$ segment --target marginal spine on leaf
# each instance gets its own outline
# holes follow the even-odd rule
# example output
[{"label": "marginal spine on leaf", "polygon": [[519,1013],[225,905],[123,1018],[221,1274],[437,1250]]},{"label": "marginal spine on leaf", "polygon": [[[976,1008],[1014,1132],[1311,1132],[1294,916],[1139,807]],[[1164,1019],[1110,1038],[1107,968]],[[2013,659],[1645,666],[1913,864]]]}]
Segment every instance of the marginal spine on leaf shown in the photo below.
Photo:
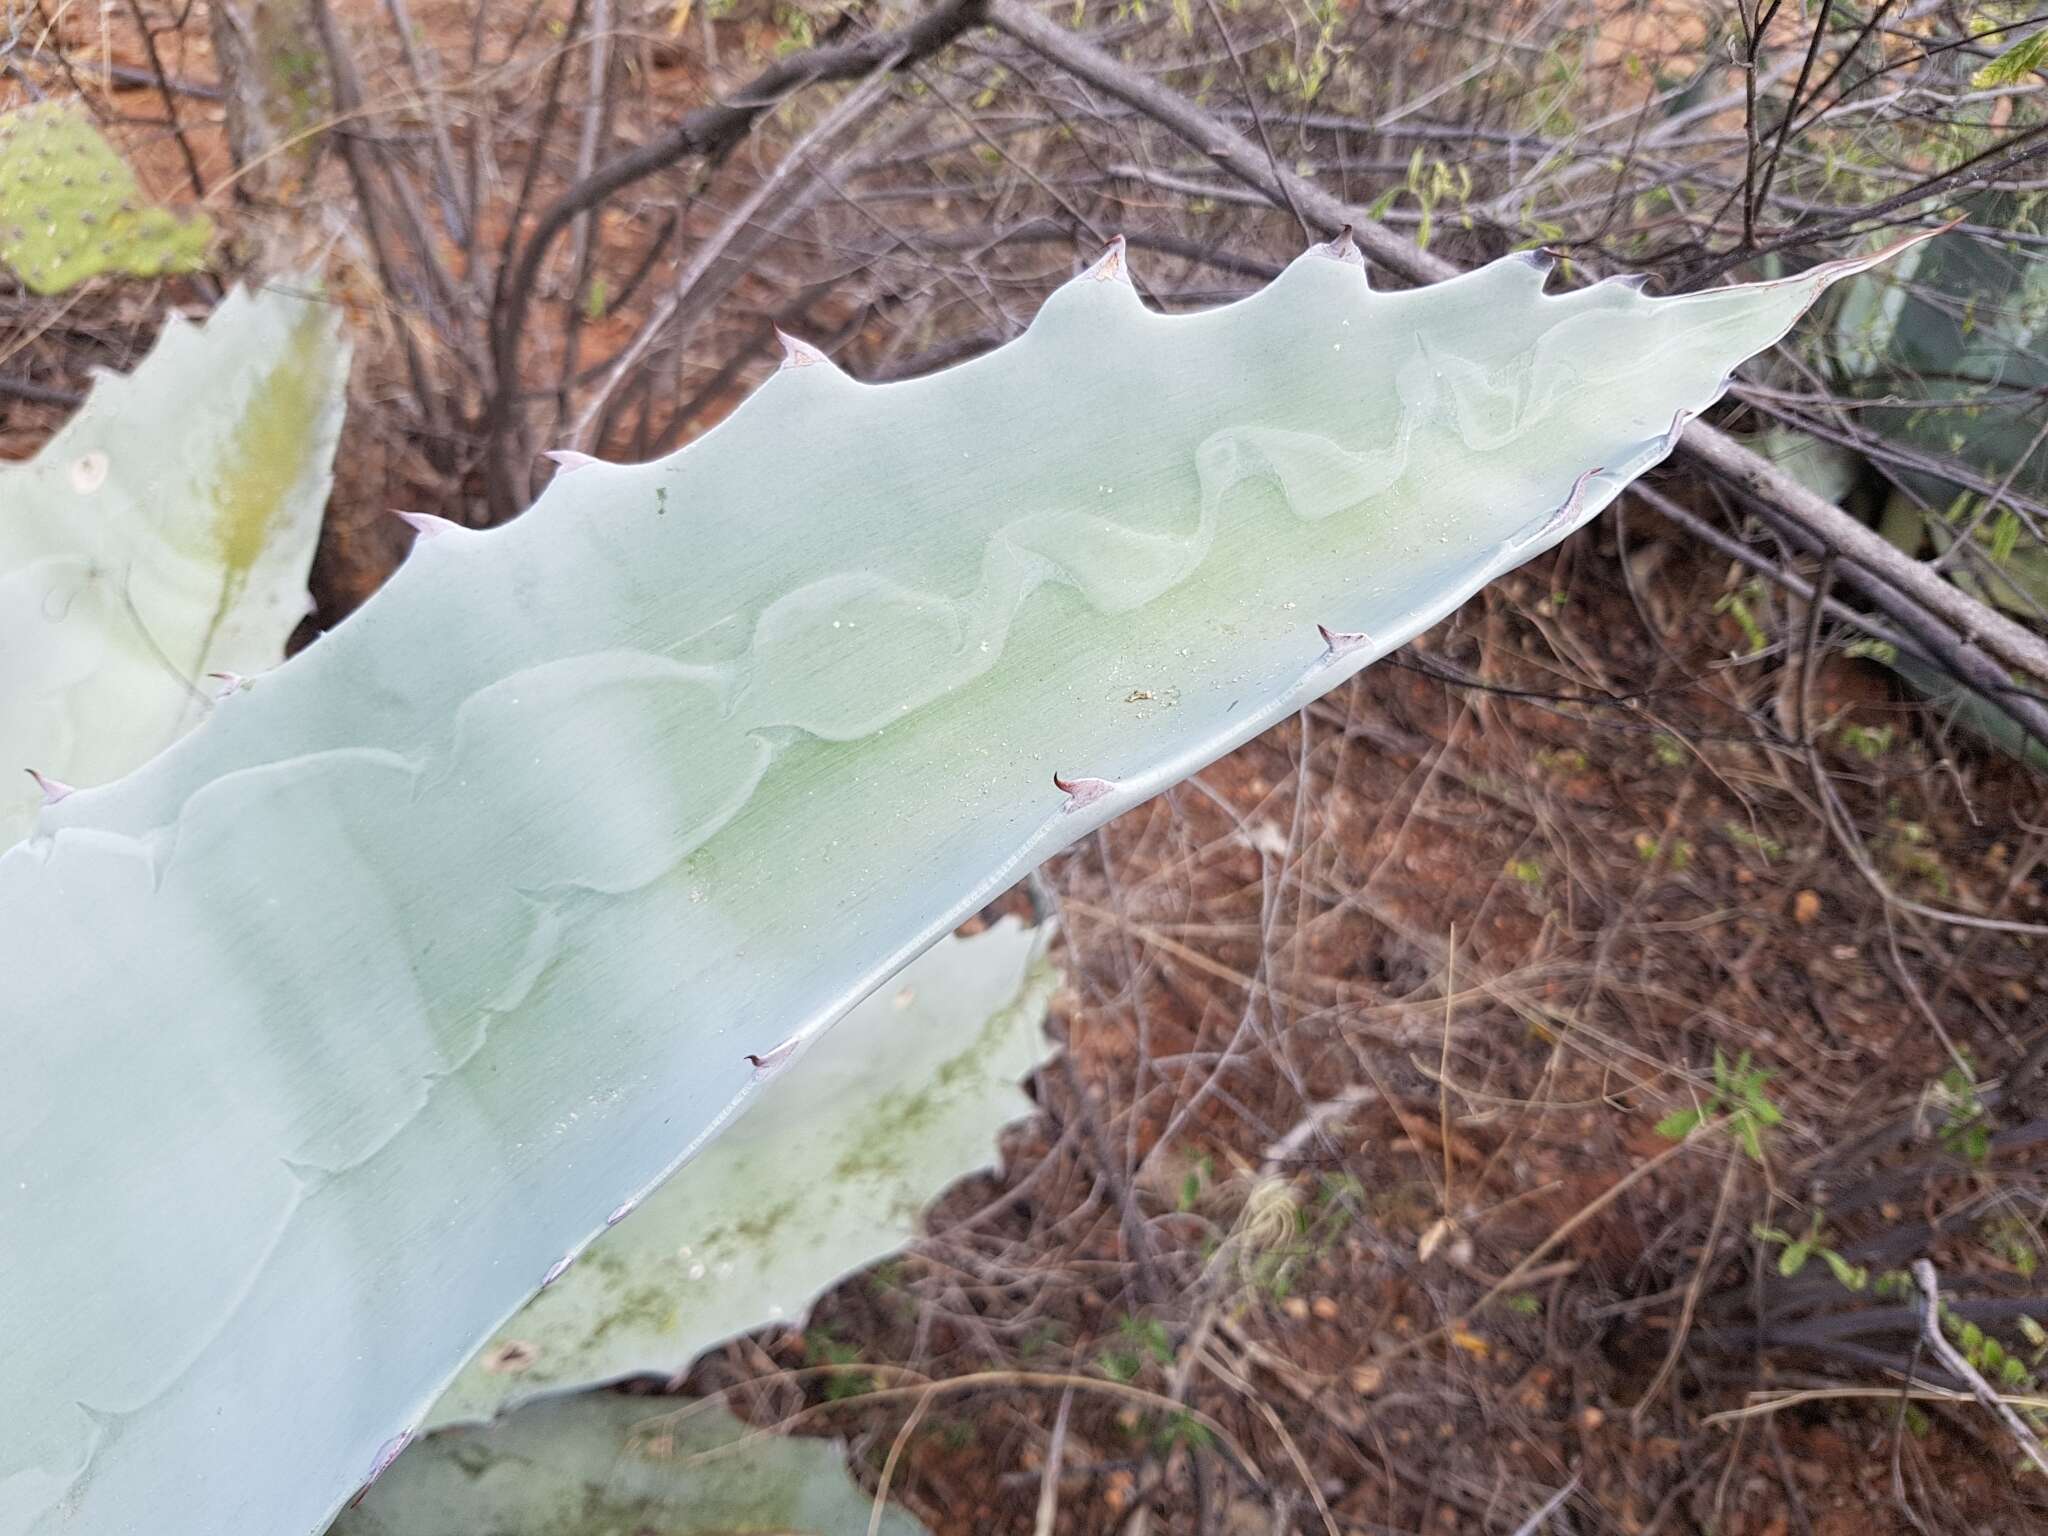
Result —
[{"label": "marginal spine on leaf", "polygon": [[45,806],[56,804],[76,792],[74,786],[30,768],[24,770],[35,782],[42,794],[42,802]]},{"label": "marginal spine on leaf", "polygon": [[223,700],[239,692],[246,691],[253,686],[253,679],[232,671],[213,671],[205,674],[207,678],[220,684],[214,696],[216,702]]},{"label": "marginal spine on leaf", "polygon": [[550,1287],[565,1274],[574,1262],[575,1255],[571,1254],[561,1258],[549,1269],[540,1282],[540,1289],[544,1290]]},{"label": "marginal spine on leaf", "polygon": [[365,1481],[348,1506],[352,1509],[358,1506],[376,1482],[411,1442],[415,1432],[408,1429],[386,1441],[380,1449]]},{"label": "marginal spine on leaf", "polygon": [[449,533],[466,531],[458,524],[436,515],[410,512],[392,508],[392,514],[414,529],[419,538],[439,537]]},{"label": "marginal spine on leaf", "polygon": [[586,467],[604,462],[593,455],[570,449],[544,451],[542,456],[557,465],[562,475],[566,475]]},{"label": "marginal spine on leaf", "polygon": [[784,350],[784,356],[779,368],[785,370],[801,368],[830,363],[829,358],[818,348],[783,331],[778,326],[775,333]]},{"label": "marginal spine on leaf", "polygon": [[1115,787],[1113,781],[1091,777],[1066,778],[1056,772],[1052,777],[1054,786],[1068,797],[1062,811],[1071,813],[1097,801],[1111,793]]},{"label": "marginal spine on leaf", "polygon": [[1694,418],[1694,413],[1682,408],[1675,413],[1670,426],[1661,441],[1662,452],[1668,455],[1675,450],[1688,422]]},{"label": "marginal spine on leaf", "polygon": [[1084,279],[1101,282],[1119,282],[1128,286],[1130,282],[1125,238],[1119,234],[1112,238],[1103,254],[1081,274]]},{"label": "marginal spine on leaf", "polygon": [[1310,246],[1311,253],[1351,265],[1363,272],[1366,268],[1365,258],[1355,242],[1352,226],[1347,224],[1342,228],[1337,236],[1330,241]]},{"label": "marginal spine on leaf", "polygon": [[783,1042],[764,1054],[747,1053],[746,1058],[754,1068],[757,1074],[771,1072],[777,1069],[791,1057],[801,1042],[801,1036],[797,1036]]},{"label": "marginal spine on leaf", "polygon": [[638,1202],[629,1200],[615,1208],[608,1216],[605,1223],[607,1228],[614,1226],[631,1214]]},{"label": "marginal spine on leaf", "polygon": [[1336,659],[1371,643],[1371,636],[1363,632],[1335,631],[1319,623],[1317,629],[1326,646],[1326,654],[1329,659]]},{"label": "marginal spine on leaf", "polygon": [[1565,501],[1532,533],[1518,543],[1525,544],[1540,540],[1576,518],[1584,503],[1586,489],[1592,479],[1605,473],[1605,466],[1600,466],[1582,473],[1575,481]]}]

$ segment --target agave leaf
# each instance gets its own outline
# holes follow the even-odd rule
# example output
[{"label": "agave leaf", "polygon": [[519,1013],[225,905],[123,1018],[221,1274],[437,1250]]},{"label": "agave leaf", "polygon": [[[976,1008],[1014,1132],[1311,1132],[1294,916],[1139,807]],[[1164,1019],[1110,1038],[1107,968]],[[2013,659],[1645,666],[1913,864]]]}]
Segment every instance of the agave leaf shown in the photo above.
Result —
[{"label": "agave leaf", "polygon": [[[2016,524],[2011,525],[2012,538],[2009,543],[2000,543],[2000,524],[2014,516],[2009,511],[1987,525],[1981,523],[1970,535],[1984,552],[1992,570],[1982,573],[1957,568],[1951,575],[1956,584],[1980,598],[2021,617],[2038,619],[2048,614],[2048,546],[2023,533]],[[1947,551],[1956,541],[1956,531],[1944,517],[1923,515],[1924,530],[1937,551]],[[1954,504],[1956,518],[1969,517],[1981,504],[1970,498]],[[1904,499],[1895,491],[1892,504]]]},{"label": "agave leaf", "polygon": [[[790,1536],[868,1536],[872,1500],[847,1476],[843,1445],[836,1440],[782,1437],[750,1429],[716,1404],[599,1392],[534,1404],[487,1428],[442,1430],[413,1445],[355,1507],[341,1514],[331,1536],[623,1536],[643,1531],[668,1536],[730,1536],[745,1531]],[[886,1536],[919,1536],[926,1528],[901,1509],[889,1507],[877,1527]]]},{"label": "agave leaf", "polygon": [[102,784],[137,767],[200,719],[222,684],[207,673],[255,674],[275,666],[308,605],[306,582],[331,481],[350,353],[334,312],[285,292],[233,292],[202,326],[171,315],[152,352],[129,376],[104,375],[81,410],[27,464],[0,466],[0,791],[0,845],[27,834],[40,796],[18,769],[28,766],[67,784]]},{"label": "agave leaf", "polygon": [[0,1531],[310,1531],[424,1414],[460,1364],[627,1200],[644,1195],[856,1000],[1040,860],[1322,694],[1580,524],[1671,448],[1674,422],[1714,401],[1735,363],[1777,340],[1845,263],[1777,283],[1655,300],[1618,283],[1547,297],[1540,265],[1516,258],[1420,291],[1375,294],[1344,251],[1313,251],[1248,300],[1186,317],[1148,313],[1122,274],[1122,248],[1050,299],[1018,342],[928,379],[864,387],[806,349],[712,434],[653,465],[572,467],[528,515],[491,534],[441,531],[356,615],[126,781],[45,808],[35,837],[0,857],[0,1006],[11,1069],[0,1077],[0,1336],[17,1430],[0,1443]]},{"label": "agave leaf", "polygon": [[1959,684],[1946,674],[1905,655],[1893,656],[1887,664],[1935,707],[2000,750],[2032,767],[2036,772],[2048,774],[2048,748],[2017,719],[1975,691]]},{"label": "agave leaf", "polygon": [[194,271],[203,267],[213,231],[211,221],[200,211],[181,215],[147,203],[132,172],[74,100],[38,103],[0,116],[0,257],[35,294],[54,294],[105,272],[144,277]]},{"label": "agave leaf", "polygon": [[[1833,331],[1838,365],[1852,386],[1873,402],[1857,413],[1861,424],[1906,448],[1964,464],[1991,481],[2037,501],[2048,498],[2048,463],[2036,408],[2026,407],[2048,383],[2048,263],[1982,238],[1954,233],[1908,252],[1883,281],[1854,285],[1838,309]],[[1983,498],[1938,474],[1886,465],[1896,485],[1883,507],[1879,532],[1908,554],[1946,553],[1966,528],[1985,561],[1956,560],[1947,569],[1959,586],[2021,618],[2038,622],[2048,610],[2048,554],[2008,510],[1985,518]],[[2011,714],[1933,669],[1901,656],[1888,663],[1919,692],[2000,749],[2040,769],[2048,766],[2048,753]],[[1981,198],[1972,216],[1992,226],[2020,222],[2026,208],[2008,194]],[[2048,33],[2039,33],[2017,45],[1985,72],[2015,60],[2030,70]]]},{"label": "agave leaf", "polygon": [[1030,1110],[1019,1082],[1045,1055],[1043,1020],[1056,976],[1043,954],[1044,935],[1007,919],[975,938],[944,938],[862,1002],[820,1040],[798,1068],[777,1077],[724,1135],[597,1240],[565,1275],[535,1298],[490,1341],[428,1415],[425,1428],[480,1421],[535,1397],[646,1374],[677,1375],[708,1345],[773,1321],[801,1322],[817,1295],[842,1276],[899,1248],[917,1234],[921,1213],[945,1187],[991,1160],[994,1129]]},{"label": "agave leaf", "polygon": [[[2044,446],[2037,395],[2048,382],[2048,263],[1985,239],[1954,233],[1932,241],[1902,260],[1889,283],[1858,285],[1841,307],[1834,326],[1838,363],[1854,385],[1873,401],[1857,414],[1864,427],[1936,459],[1950,458],[2034,500],[2048,499],[2048,446]],[[1970,526],[1996,573],[1981,575],[1958,564],[1955,579],[1978,595],[2022,617],[2038,618],[2048,606],[2048,558],[2033,539],[2001,539],[1997,521],[1978,518],[1983,500],[1942,475],[1911,469],[1887,469],[1913,496],[1898,498],[1888,521],[1893,542],[1904,545],[1916,520],[1939,552],[1955,542],[1954,522]],[[1991,225],[2018,220],[2022,206],[2008,194],[1983,198],[1975,217]]]},{"label": "agave leaf", "polygon": [[1802,485],[1830,501],[1841,503],[1855,487],[1865,462],[1859,454],[1840,445],[1794,429],[1772,426],[1746,440],[1751,448],[1783,469]]}]

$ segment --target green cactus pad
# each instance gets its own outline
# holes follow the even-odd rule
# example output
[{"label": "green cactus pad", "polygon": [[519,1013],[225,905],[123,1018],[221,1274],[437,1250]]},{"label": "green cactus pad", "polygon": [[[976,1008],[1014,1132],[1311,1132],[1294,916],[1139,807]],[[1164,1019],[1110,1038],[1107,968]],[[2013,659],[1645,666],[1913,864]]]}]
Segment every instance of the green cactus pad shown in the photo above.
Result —
[{"label": "green cactus pad", "polygon": [[202,212],[176,213],[146,201],[132,172],[75,101],[49,101],[0,116],[0,258],[34,294],[57,294],[103,273],[148,277],[202,269],[213,234],[212,221]]}]

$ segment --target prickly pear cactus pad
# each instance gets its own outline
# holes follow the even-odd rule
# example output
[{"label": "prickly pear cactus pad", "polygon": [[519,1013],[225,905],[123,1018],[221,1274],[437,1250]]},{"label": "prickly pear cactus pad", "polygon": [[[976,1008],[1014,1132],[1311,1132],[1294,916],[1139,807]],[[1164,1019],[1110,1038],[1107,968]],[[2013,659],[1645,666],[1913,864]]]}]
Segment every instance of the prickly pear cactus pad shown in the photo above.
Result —
[{"label": "prickly pear cactus pad", "polygon": [[103,376],[85,406],[27,464],[0,466],[0,846],[27,834],[44,793],[21,769],[35,769],[52,788],[103,783],[137,767],[201,719],[224,684],[207,673],[257,673],[276,665],[309,604],[306,582],[327,497],[344,404],[349,352],[333,310],[283,291],[236,291],[200,326],[172,314],[151,354],[130,374]]},{"label": "prickly pear cactus pad", "polygon": [[0,257],[34,294],[55,294],[105,272],[144,277],[195,271],[203,267],[214,230],[203,212],[178,214],[147,201],[133,173],[75,101],[50,101],[0,115]]},{"label": "prickly pear cactus pad", "polygon": [[471,1353],[626,1202],[643,1196],[860,997],[1042,859],[1335,686],[1600,510],[1849,264],[1766,285],[1655,299],[1619,283],[1547,296],[1541,266],[1518,257],[1419,291],[1375,293],[1348,248],[1311,251],[1250,299],[1185,317],[1149,313],[1124,275],[1121,249],[1053,295],[1020,340],[931,378],[867,387],[806,348],[713,433],[655,464],[571,464],[527,515],[489,534],[435,526],[367,606],[128,779],[45,808],[33,837],[0,857],[0,1355],[7,1363],[9,1433],[0,1439],[0,1532],[310,1532],[383,1462]]},{"label": "prickly pear cactus pad", "polygon": [[425,1427],[480,1421],[529,1399],[638,1375],[677,1376],[705,1347],[773,1321],[800,1324],[817,1295],[841,1277],[911,1241],[925,1209],[947,1185],[994,1160],[996,1129],[1030,1111],[1020,1081],[1045,1055],[1044,1017],[1057,975],[1042,953],[1048,930],[1028,930],[1007,919],[979,936],[943,938],[827,1031],[798,1067],[770,1082],[732,1128],[596,1240],[579,1260],[495,1335],[430,1412]]}]

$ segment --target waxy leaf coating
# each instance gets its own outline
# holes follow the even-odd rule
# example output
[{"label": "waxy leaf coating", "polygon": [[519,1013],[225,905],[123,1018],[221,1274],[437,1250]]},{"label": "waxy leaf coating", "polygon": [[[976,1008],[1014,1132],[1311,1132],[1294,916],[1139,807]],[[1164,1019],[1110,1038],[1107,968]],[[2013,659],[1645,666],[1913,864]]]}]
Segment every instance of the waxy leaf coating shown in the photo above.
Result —
[{"label": "waxy leaf coating", "polygon": [[136,775],[43,808],[36,837],[0,858],[0,1168],[0,1344],[17,1431],[0,1440],[0,1532],[310,1532],[344,1500],[475,1349],[625,1202],[642,1196],[862,995],[1045,857],[1329,690],[1588,518],[1670,448],[1673,419],[1711,404],[1734,365],[1777,340],[1842,265],[1776,283],[1659,300],[1618,282],[1547,296],[1542,265],[1516,257],[1428,289],[1376,294],[1356,264],[1316,250],[1243,302],[1174,318],[1147,311],[1116,260],[1057,290],[1020,340],[934,377],[868,387],[816,356],[784,369],[713,433],[656,464],[576,466],[510,526],[425,539],[377,598]]}]

